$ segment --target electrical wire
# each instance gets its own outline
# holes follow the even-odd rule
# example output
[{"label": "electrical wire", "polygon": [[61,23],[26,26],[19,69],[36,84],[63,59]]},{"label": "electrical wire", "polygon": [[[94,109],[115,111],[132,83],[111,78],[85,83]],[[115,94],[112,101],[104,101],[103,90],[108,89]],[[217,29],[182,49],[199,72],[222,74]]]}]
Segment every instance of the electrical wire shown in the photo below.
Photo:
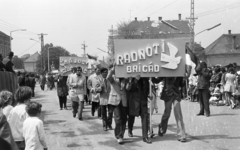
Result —
[{"label": "electrical wire", "polygon": [[236,3],[232,4],[226,7],[223,7],[208,11],[195,15],[198,17],[201,17],[213,14],[221,12],[226,11],[226,9],[234,9],[238,7],[240,7],[240,3]]},{"label": "electrical wire", "polygon": [[154,3],[142,10],[135,14],[133,15],[137,16],[136,15],[141,13],[151,7],[155,5],[160,2],[162,1],[158,0],[156,0],[158,1]]},{"label": "electrical wire", "polygon": [[179,0],[175,0],[174,2],[170,3],[156,11],[142,18],[143,19],[156,13],[160,11],[161,10],[162,10],[170,6]]},{"label": "electrical wire", "polygon": [[21,55],[30,49],[39,42],[36,42],[26,50],[19,54],[17,55]]}]

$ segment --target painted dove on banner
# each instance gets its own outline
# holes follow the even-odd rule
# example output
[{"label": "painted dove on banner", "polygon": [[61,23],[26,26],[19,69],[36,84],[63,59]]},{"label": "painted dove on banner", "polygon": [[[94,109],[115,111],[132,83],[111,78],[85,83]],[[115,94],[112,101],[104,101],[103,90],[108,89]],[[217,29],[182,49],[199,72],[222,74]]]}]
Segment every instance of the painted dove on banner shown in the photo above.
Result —
[{"label": "painted dove on banner", "polygon": [[162,53],[165,51],[165,46],[162,47],[164,50],[161,54],[161,58],[160,60],[164,62],[169,62],[166,64],[161,66],[161,67],[169,69],[176,69],[178,67],[178,63],[179,64],[182,57],[180,56],[176,57],[176,55],[178,52],[178,48],[170,43],[167,42],[167,44],[169,51],[170,54],[169,55]]}]

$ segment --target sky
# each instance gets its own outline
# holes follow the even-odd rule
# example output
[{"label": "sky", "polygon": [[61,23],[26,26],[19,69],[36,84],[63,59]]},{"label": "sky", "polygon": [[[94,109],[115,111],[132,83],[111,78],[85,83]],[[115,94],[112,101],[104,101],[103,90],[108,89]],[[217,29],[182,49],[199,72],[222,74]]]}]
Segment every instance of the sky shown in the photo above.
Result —
[{"label": "sky", "polygon": [[[135,17],[143,21],[150,17],[151,20],[158,20],[159,15],[165,20],[178,20],[178,14],[182,14],[182,19],[184,20],[190,16],[190,8],[191,0],[0,0],[0,31],[1,31],[9,35],[12,30],[25,29],[28,31],[18,31],[12,32],[12,50],[16,55],[21,56],[25,54],[32,54],[37,51],[40,52],[41,48],[40,43],[36,42],[39,38],[38,34],[43,33],[48,35],[44,35],[44,43],[51,43],[55,46],[60,46],[72,53],[79,55],[83,54],[82,44],[85,40],[86,48],[86,53],[97,56],[101,59],[107,55],[97,48],[107,51],[107,45],[109,30],[112,26],[116,29],[118,23],[125,21],[134,20]],[[223,34],[227,34],[229,29],[234,33],[240,33],[240,0],[195,0],[195,17],[197,17],[195,24],[195,35],[201,31],[221,23],[221,26],[209,31],[203,32],[195,37],[195,41],[199,43],[205,48]],[[31,38],[37,40],[35,41],[29,39]]]}]

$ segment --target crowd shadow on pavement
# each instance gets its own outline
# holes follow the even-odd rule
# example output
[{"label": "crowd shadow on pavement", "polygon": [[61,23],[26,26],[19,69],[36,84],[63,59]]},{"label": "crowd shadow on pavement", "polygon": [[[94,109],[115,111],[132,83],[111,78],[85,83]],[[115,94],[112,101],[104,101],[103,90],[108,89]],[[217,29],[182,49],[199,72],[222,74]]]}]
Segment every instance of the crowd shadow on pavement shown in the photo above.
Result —
[{"label": "crowd shadow on pavement", "polygon": [[230,139],[231,140],[236,139],[240,139],[240,137],[231,137],[227,135],[207,135],[193,136],[189,135],[190,138],[189,141],[199,140],[205,142],[205,143],[209,143],[210,142],[205,140],[209,140],[210,138],[210,140],[219,139]]},{"label": "crowd shadow on pavement", "polygon": [[212,116],[232,116],[237,115],[239,114],[227,113],[221,113],[219,114],[211,114],[210,118]]}]

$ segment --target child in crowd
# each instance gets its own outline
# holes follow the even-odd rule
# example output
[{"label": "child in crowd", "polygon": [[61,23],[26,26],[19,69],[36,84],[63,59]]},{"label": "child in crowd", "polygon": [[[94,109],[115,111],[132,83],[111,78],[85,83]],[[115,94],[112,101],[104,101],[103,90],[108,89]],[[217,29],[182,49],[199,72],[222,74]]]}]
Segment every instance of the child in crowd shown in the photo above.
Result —
[{"label": "child in crowd", "polygon": [[218,106],[218,104],[222,104],[223,102],[221,100],[221,89],[220,91],[221,87],[221,84],[217,84],[215,88],[211,93],[211,96],[209,102],[213,104],[216,103]]},{"label": "child in crowd", "polygon": [[26,107],[26,112],[28,113],[29,117],[24,121],[23,126],[23,136],[25,140],[26,144],[26,150],[47,150],[47,146],[46,141],[44,130],[43,123],[39,118],[41,112],[41,108],[42,106],[40,103],[36,102],[29,102]]},{"label": "child in crowd", "polygon": [[18,146],[18,147],[20,150],[24,150],[25,148],[25,143],[23,135],[23,123],[26,119],[28,116],[28,115],[25,108],[26,108],[26,104],[30,101],[30,99],[32,96],[32,92],[31,88],[26,86],[22,86],[17,89],[15,95],[15,99],[16,99],[18,103],[11,111],[9,115],[8,122],[9,122],[12,133],[14,140]]},{"label": "child in crowd", "polygon": [[14,108],[11,106],[13,98],[13,94],[11,92],[4,90],[0,92],[0,101],[2,102],[2,106],[1,105],[0,108],[1,106],[3,110],[3,113],[6,117],[7,119],[9,115],[11,110]]},{"label": "child in crowd", "polygon": [[19,150],[18,147],[15,142],[13,138],[11,130],[8,121],[7,123],[7,119],[4,113],[3,112],[3,106],[5,106],[6,100],[5,102],[6,98],[5,97],[6,95],[4,91],[3,90],[0,94],[1,95],[0,98],[0,149],[3,150]]}]

